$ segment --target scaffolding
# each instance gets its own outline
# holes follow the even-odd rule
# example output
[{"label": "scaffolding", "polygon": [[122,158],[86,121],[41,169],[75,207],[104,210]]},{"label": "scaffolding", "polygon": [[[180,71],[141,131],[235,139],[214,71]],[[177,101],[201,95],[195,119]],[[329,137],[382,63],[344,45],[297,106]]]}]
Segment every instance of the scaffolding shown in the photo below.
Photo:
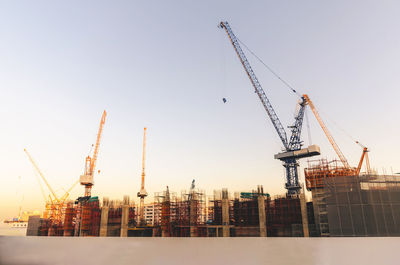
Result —
[{"label": "scaffolding", "polygon": [[[129,205],[128,220],[128,236],[192,237],[214,237],[229,236],[233,237],[266,235],[271,236],[302,236],[302,223],[300,202],[299,198],[279,197],[272,199],[268,194],[264,194],[261,186],[251,192],[236,193],[231,198],[227,190],[215,191],[213,195],[205,199],[204,191],[192,190],[190,194],[184,190],[177,196],[175,192],[166,191],[155,193],[152,207],[154,222],[154,226],[137,226],[135,208],[133,204]],[[74,203],[69,201],[66,205],[63,226],[55,227],[48,218],[41,220],[38,234],[42,235],[87,236],[100,236],[100,226],[107,226],[103,236],[110,236],[119,237],[122,233],[123,206],[128,206],[118,201],[109,201],[100,209],[98,197],[80,197]],[[102,210],[107,211],[105,222],[101,221]]]},{"label": "scaffolding", "polygon": [[154,199],[155,197],[154,208],[161,211],[155,212],[154,225],[156,232],[155,231],[156,236],[164,236],[168,237],[172,236],[177,237],[183,237],[206,236],[206,229],[203,227],[206,222],[206,215],[207,213],[204,192],[197,190],[193,190],[189,193],[183,190],[178,198],[175,193],[171,193],[168,189],[163,192],[155,193]]},{"label": "scaffolding", "polygon": [[75,225],[79,227],[79,233],[74,235],[85,236],[99,236],[100,224],[101,211],[99,203],[98,197],[79,197],[77,204],[77,210],[80,211],[80,219],[79,217]]},{"label": "scaffolding", "polygon": [[[52,203],[46,202],[46,209],[44,213],[43,218],[40,218],[40,223],[38,235],[43,236],[64,236],[64,225],[66,217],[66,209],[68,208],[66,203],[60,204],[56,203]],[[68,217],[67,220],[68,222]]]},{"label": "scaffolding", "polygon": [[349,168],[340,166],[341,162],[337,160],[333,160],[328,162],[326,159],[319,159],[321,160],[309,161],[308,163],[308,167],[304,169],[306,184],[307,189],[310,190],[318,188],[323,188],[325,184],[325,179],[330,178],[345,176],[350,176],[355,174],[355,168]]},{"label": "scaffolding", "polygon": [[[154,207],[155,212],[154,215],[154,226],[156,229],[156,235],[164,237],[170,237],[174,235],[173,230],[177,222],[177,199],[176,194],[169,191],[167,186],[167,190],[162,192],[156,192],[154,198],[155,198]],[[160,209],[162,210],[155,210]]]}]

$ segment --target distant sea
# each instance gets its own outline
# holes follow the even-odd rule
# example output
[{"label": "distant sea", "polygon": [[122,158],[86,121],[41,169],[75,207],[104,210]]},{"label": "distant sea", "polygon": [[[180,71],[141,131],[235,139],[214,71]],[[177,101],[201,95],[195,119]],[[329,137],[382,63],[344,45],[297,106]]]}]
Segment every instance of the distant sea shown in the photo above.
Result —
[{"label": "distant sea", "polygon": [[11,224],[3,223],[3,221],[1,221],[0,226],[0,236],[26,236],[26,232],[27,228],[13,228],[12,229]]}]

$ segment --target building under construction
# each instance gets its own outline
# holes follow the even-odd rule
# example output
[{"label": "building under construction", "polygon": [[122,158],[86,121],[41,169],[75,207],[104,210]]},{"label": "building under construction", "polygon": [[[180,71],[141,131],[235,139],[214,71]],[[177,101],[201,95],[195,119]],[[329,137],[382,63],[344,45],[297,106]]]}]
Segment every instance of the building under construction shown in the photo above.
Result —
[{"label": "building under construction", "polygon": [[129,197],[125,196],[123,202],[110,201],[105,197],[101,207],[97,197],[80,197],[74,203],[67,202],[63,222],[58,227],[57,231],[52,231],[51,220],[37,217],[32,217],[29,222],[27,235],[50,236],[120,236],[124,237],[131,236],[178,237],[229,237],[308,236],[308,227],[307,208],[303,196],[299,198],[279,197],[272,199],[269,194],[263,192],[263,187],[259,186],[256,191],[236,193],[232,197],[226,189],[214,193],[212,197],[207,200],[204,192],[197,189],[192,189],[188,192],[183,191],[179,196],[167,189],[154,195],[155,200],[152,205],[154,220],[152,224],[140,224],[140,217],[136,215],[137,207],[129,202]]},{"label": "building under construction", "polygon": [[348,171],[337,161],[328,162],[325,160],[321,160],[305,169],[307,188],[312,194],[315,221],[318,233],[322,236],[400,236],[400,176],[390,175],[379,175],[372,172],[355,175]]},{"label": "building under construction", "polygon": [[[241,47],[240,43],[227,22],[221,22],[219,26],[224,29],[255,91],[266,111],[283,145],[283,151],[275,155],[275,159],[280,160],[284,166],[287,194],[273,198],[259,185],[256,190],[231,194],[225,189],[214,192],[213,196],[207,197],[205,192],[195,188],[194,179],[188,192],[184,191],[179,194],[170,191],[168,187],[162,192],[155,193],[154,202],[145,204],[145,199],[148,194],[145,187],[146,128],[144,128],[141,184],[138,194],[139,202],[137,206],[126,196],[119,202],[104,198],[102,203],[91,194],[102,132],[107,112],[103,111],[93,153],[85,158],[85,169],[78,182],[85,187],[84,195],[73,202],[68,201],[69,193],[76,183],[61,197],[56,195],[27,151],[25,151],[36,170],[51,192],[49,198],[43,197],[46,201],[46,209],[44,217],[30,217],[27,235],[54,236],[61,236],[182,237],[268,237],[351,236],[400,236],[400,176],[379,175],[370,168],[367,148],[363,146],[363,152],[357,168],[350,166],[319,114],[314,104],[306,93],[301,95],[286,83],[290,90],[300,97],[293,125],[289,126],[290,136],[286,132]],[[309,106],[340,160],[329,161],[325,160],[311,161],[305,171],[306,188],[312,193],[312,201],[306,202],[303,186],[299,180],[299,160],[320,155],[320,147],[314,144],[304,148],[301,133],[306,106]],[[366,165],[366,172],[360,172],[364,161]]]}]

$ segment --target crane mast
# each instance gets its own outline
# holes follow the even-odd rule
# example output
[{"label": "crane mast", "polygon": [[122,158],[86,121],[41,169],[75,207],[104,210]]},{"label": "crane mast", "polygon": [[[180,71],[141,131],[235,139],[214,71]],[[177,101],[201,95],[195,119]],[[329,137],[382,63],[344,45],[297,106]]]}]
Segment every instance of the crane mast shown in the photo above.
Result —
[{"label": "crane mast", "polygon": [[143,147],[142,162],[142,166],[141,183],[141,190],[144,190],[145,182],[145,167],[146,149],[146,132],[147,128],[144,128],[143,143]]},{"label": "crane mast", "polygon": [[188,201],[192,200],[193,198],[193,194],[195,187],[195,179],[193,179],[190,187],[188,197]]},{"label": "crane mast", "polygon": [[299,108],[297,113],[295,117],[295,122],[293,126],[288,126],[291,130],[291,136],[289,142],[288,150],[300,150],[302,146],[301,135],[302,126],[304,118],[305,108],[307,104],[303,96],[300,103],[299,101]]},{"label": "crane mast", "polygon": [[86,157],[85,162],[85,169],[84,174],[80,176],[80,184],[84,186],[85,186],[85,196],[91,196],[91,189],[94,184],[94,172],[97,160],[99,150],[100,142],[104,124],[105,124],[105,119],[107,114],[105,110],[104,109],[100,123],[99,129],[97,134],[97,138],[94,151],[92,157],[90,157],[90,155]]},{"label": "crane mast", "polygon": [[317,146],[311,146],[301,150],[302,142],[300,138],[302,125],[304,116],[304,111],[307,103],[304,97],[301,97],[300,107],[295,117],[295,121],[294,125],[289,127],[291,130],[291,135],[289,143],[288,141],[286,132],[262,87],[244,53],[240,46],[239,41],[229,26],[228,22],[220,22],[219,27],[225,30],[239,58],[241,63],[251,82],[272,123],[280,138],[284,147],[285,152],[275,155],[275,158],[281,160],[286,171],[286,182],[285,187],[288,191],[288,196],[296,196],[300,193],[301,187],[298,180],[298,169],[297,171],[298,164],[297,159],[299,158],[312,156],[320,154],[319,147]]},{"label": "crane mast", "polygon": [[146,147],[146,134],[147,128],[144,128],[143,141],[143,146],[142,165],[141,184],[141,188],[137,195],[140,199],[139,212],[139,221],[140,225],[145,225],[144,206],[144,198],[148,195],[145,189],[145,167]]}]

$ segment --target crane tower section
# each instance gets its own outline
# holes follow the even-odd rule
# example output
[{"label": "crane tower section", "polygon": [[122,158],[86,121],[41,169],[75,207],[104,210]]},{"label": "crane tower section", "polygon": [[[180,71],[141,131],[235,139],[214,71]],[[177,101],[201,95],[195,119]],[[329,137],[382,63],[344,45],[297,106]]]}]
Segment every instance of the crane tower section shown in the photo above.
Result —
[{"label": "crane tower section", "polygon": [[104,110],[100,123],[99,129],[97,134],[97,138],[94,151],[92,156],[87,156],[85,160],[85,169],[84,174],[80,176],[80,184],[84,186],[85,186],[85,196],[91,196],[91,189],[94,184],[94,174],[99,150],[101,137],[103,129],[105,123],[105,119],[107,114],[105,110]]},{"label": "crane tower section", "polygon": [[146,134],[147,128],[144,128],[143,141],[143,148],[142,165],[141,184],[141,188],[137,195],[140,199],[139,212],[139,221],[140,225],[145,225],[144,206],[144,198],[148,195],[145,189],[145,167],[146,147]]},{"label": "crane tower section", "polygon": [[299,104],[299,109],[296,115],[294,125],[289,127],[291,130],[291,136],[288,142],[286,132],[261,85],[256,76],[246,56],[240,46],[239,41],[231,29],[228,22],[220,22],[219,27],[225,30],[237,55],[252,84],[272,123],[284,147],[284,152],[275,155],[275,158],[282,161],[286,172],[286,182],[285,187],[288,191],[288,196],[296,196],[300,193],[301,187],[298,180],[298,169],[297,171],[298,164],[297,160],[304,157],[308,157],[321,154],[318,146],[314,145],[307,148],[302,149],[301,132],[305,109],[307,102],[305,98],[301,96],[301,101]]}]

